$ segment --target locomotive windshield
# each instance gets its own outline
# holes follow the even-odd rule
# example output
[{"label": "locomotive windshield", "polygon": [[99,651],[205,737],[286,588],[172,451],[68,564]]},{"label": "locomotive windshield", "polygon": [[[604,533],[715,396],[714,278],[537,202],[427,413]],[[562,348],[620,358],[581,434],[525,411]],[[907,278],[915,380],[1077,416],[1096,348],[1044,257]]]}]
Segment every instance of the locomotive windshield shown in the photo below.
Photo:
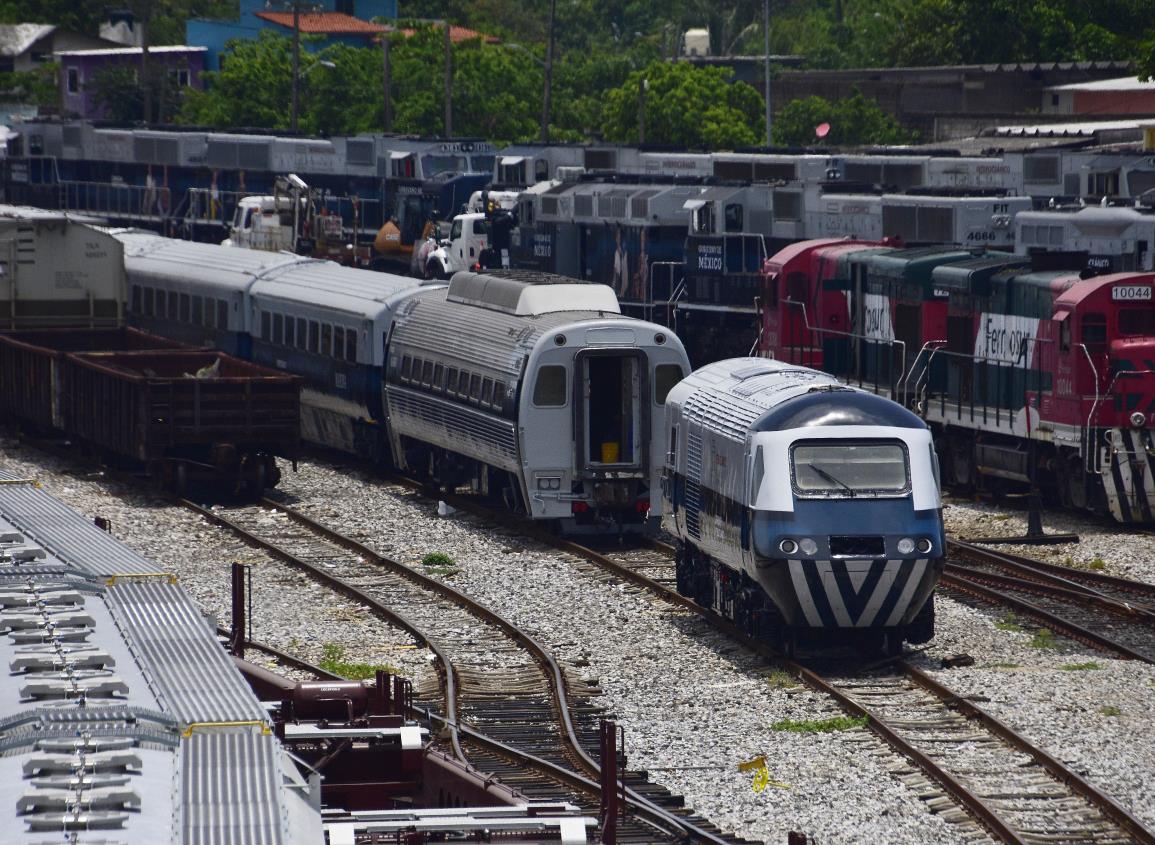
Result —
[{"label": "locomotive windshield", "polygon": [[909,470],[906,450],[903,444],[891,441],[844,441],[823,440],[797,442],[791,450],[792,479],[795,492],[802,497],[826,497],[843,498],[902,495],[910,491]]}]

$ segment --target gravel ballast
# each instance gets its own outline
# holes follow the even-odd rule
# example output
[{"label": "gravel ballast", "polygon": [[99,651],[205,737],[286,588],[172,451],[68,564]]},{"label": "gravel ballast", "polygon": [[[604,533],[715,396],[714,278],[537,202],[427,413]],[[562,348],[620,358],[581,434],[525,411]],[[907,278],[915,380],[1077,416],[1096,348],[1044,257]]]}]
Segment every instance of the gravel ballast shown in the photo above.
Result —
[{"label": "gravel ballast", "polygon": [[[863,728],[812,734],[773,729],[781,720],[813,721],[843,715],[829,700],[788,682],[689,614],[674,610],[626,585],[593,579],[573,558],[484,525],[468,514],[437,518],[436,503],[346,469],[306,461],[298,474],[287,473],[281,487],[295,507],[415,567],[429,552],[444,552],[457,562],[442,576],[534,634],[558,656],[600,682],[604,704],[625,728],[629,767],[643,769],[725,830],[765,842],[784,843],[788,830],[804,831],[820,843],[976,841],[972,826],[952,824],[929,809],[921,787],[899,759]],[[1154,828],[1155,749],[1147,716],[1155,702],[1153,667],[1111,659],[1060,639],[1055,649],[1032,647],[1032,631],[1001,630],[999,615],[939,597],[937,638],[915,661],[1073,767]],[[0,464],[39,477],[48,491],[84,513],[111,517],[117,537],[176,572],[202,608],[228,623],[228,560],[254,562],[254,638],[318,659],[325,643],[341,645],[348,661],[389,663],[418,679],[428,673],[428,656],[407,637],[318,589],[258,553],[235,543],[187,512],[104,479],[72,476],[56,461],[10,442],[0,442]],[[1121,570],[1105,570],[1138,578],[1143,567],[1155,575],[1149,551],[1126,534],[1086,554],[1112,553]],[[991,507],[956,504],[945,512],[956,528],[971,510],[983,518],[970,533],[1015,524]],[[764,755],[771,784],[755,792],[752,773],[739,771],[739,764]],[[943,671],[941,659],[963,653],[976,658],[973,666]]]}]

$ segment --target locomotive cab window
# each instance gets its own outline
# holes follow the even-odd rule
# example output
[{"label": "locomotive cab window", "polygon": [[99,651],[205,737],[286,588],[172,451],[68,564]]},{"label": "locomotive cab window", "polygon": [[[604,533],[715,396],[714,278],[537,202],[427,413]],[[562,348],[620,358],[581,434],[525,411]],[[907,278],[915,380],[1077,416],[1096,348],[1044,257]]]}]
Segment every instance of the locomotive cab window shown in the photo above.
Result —
[{"label": "locomotive cab window", "polygon": [[541,407],[559,407],[566,405],[567,393],[567,372],[564,366],[550,365],[539,368],[533,396],[533,405]]},{"label": "locomotive cab window", "polygon": [[794,492],[804,498],[840,498],[898,496],[910,493],[909,465],[906,448],[900,441],[861,441],[812,440],[796,442],[791,449],[791,472]]},{"label": "locomotive cab window", "polygon": [[1155,325],[1155,308],[1122,308],[1118,314],[1118,327],[1120,335],[1149,335]]},{"label": "locomotive cab window", "polygon": [[1090,313],[1084,316],[1082,322],[1082,341],[1091,352],[1101,351],[1107,342],[1107,322],[1104,314]]},{"label": "locomotive cab window", "polygon": [[681,366],[676,364],[660,364],[655,367],[654,381],[655,385],[655,404],[664,405],[669,392],[684,376]]}]

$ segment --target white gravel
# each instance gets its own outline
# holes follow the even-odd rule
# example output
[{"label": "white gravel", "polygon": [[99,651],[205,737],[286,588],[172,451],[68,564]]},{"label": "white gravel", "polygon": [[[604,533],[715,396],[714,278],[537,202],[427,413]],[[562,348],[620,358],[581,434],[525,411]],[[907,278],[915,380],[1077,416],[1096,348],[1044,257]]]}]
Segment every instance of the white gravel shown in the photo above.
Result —
[{"label": "white gravel", "polygon": [[[298,507],[411,565],[436,550],[453,556],[457,568],[444,576],[527,629],[588,677],[599,679],[605,705],[625,727],[629,766],[646,770],[723,829],[769,843],[784,843],[788,830],[804,831],[819,843],[951,843],[975,841],[973,827],[950,823],[927,807],[928,788],[865,730],[806,735],[772,729],[782,719],[811,720],[842,715],[828,700],[788,684],[696,620],[622,585],[605,584],[583,574],[575,560],[484,526],[465,514],[439,520],[432,503],[354,472],[306,462],[298,475],[287,473],[281,488],[299,499]],[[939,598],[937,638],[918,660],[953,688],[971,697],[1110,793],[1117,801],[1155,828],[1155,747],[1147,718],[1155,702],[1155,670],[1137,663],[1112,660],[1062,640],[1056,649],[1033,648],[1031,631],[999,630],[999,616]],[[112,517],[116,536],[174,571],[206,610],[225,620],[228,606],[227,561],[241,559],[255,563],[254,636],[319,657],[323,643],[344,645],[347,660],[390,663],[419,678],[428,673],[426,657],[404,634],[372,621],[340,599],[325,599],[273,562],[225,539],[187,513],[98,478],[71,477],[50,459],[0,440],[0,463],[40,477],[49,491],[83,512]],[[1055,550],[1087,565],[1101,555],[1111,572],[1155,581],[1149,537],[1110,534],[1099,527],[1103,540],[1086,540],[1086,551]],[[963,533],[970,512],[983,532],[1023,530],[984,506],[953,504],[946,512],[952,526]],[[772,784],[760,792],[752,788],[753,776],[738,764],[764,755]],[[973,667],[938,670],[942,658],[961,653],[975,657]],[[1065,530],[1048,517],[1047,530]]]}]

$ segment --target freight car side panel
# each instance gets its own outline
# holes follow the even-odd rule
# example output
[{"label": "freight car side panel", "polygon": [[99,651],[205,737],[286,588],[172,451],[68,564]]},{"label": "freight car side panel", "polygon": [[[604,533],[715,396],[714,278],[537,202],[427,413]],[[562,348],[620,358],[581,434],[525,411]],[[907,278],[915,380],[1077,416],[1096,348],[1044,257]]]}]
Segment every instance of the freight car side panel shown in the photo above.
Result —
[{"label": "freight car side panel", "polygon": [[69,356],[62,365],[64,416],[68,430],[98,446],[144,462],[203,454],[212,447],[229,445],[239,450],[256,448],[287,457],[296,457],[299,444],[299,403],[300,381],[296,377],[278,375],[215,352],[147,352],[143,353],[93,353]]},{"label": "freight car side panel", "polygon": [[59,375],[59,362],[66,353],[92,350],[117,351],[178,348],[181,344],[132,329],[57,329],[23,330],[0,334],[0,411],[6,418],[37,427],[63,429]]}]

